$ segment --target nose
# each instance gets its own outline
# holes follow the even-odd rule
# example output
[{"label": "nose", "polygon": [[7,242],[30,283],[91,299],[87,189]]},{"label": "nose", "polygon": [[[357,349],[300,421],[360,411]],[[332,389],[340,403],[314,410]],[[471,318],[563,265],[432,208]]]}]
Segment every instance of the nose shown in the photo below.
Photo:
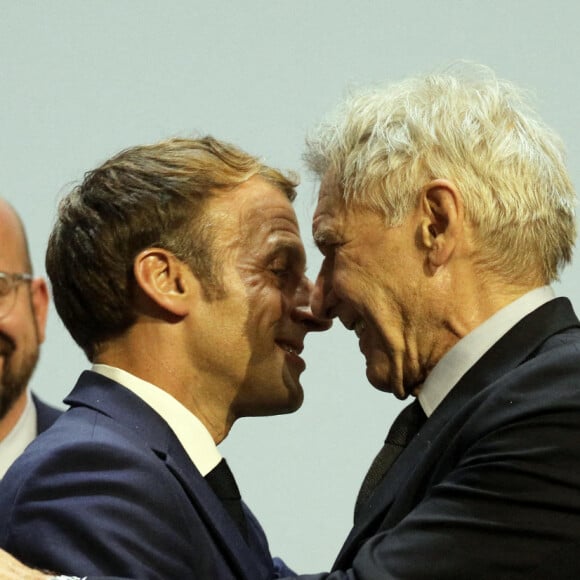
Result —
[{"label": "nose", "polygon": [[306,327],[307,332],[319,332],[328,330],[332,324],[331,320],[321,316],[314,314],[312,306],[312,298],[314,286],[311,280],[306,277],[304,277],[296,292],[296,299],[292,314],[292,319]]},{"label": "nose", "polygon": [[311,292],[311,307],[314,315],[319,318],[329,320],[337,316],[333,311],[333,306],[335,302],[329,276],[327,274],[327,266],[326,259],[323,263]]}]

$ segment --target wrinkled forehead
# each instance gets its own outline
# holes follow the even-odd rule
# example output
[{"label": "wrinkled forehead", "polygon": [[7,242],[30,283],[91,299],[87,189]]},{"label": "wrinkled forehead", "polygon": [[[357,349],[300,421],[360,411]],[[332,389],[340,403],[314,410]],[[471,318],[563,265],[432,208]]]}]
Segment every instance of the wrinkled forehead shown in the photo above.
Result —
[{"label": "wrinkled forehead", "polygon": [[252,255],[257,259],[263,260],[265,264],[279,256],[302,268],[306,268],[306,255],[304,245],[300,233],[298,221],[294,210],[290,202],[285,202],[279,205],[275,204],[256,210],[247,222],[245,230],[246,238],[241,244],[240,248],[247,256]]},{"label": "wrinkled forehead", "polygon": [[254,178],[226,195],[218,195],[210,204],[209,210],[218,221],[220,225],[219,229],[228,230],[224,234],[228,237],[231,246],[242,244],[256,246],[272,242],[272,240],[293,240],[293,244],[301,244],[299,225],[297,217],[291,202],[285,193],[261,178]]},{"label": "wrinkled forehead", "polygon": [[256,205],[241,214],[240,231],[240,238],[246,245],[261,249],[265,251],[283,248],[304,252],[297,216],[289,200],[285,198],[276,203],[272,200],[262,205]]},{"label": "wrinkled forehead", "polygon": [[298,221],[292,203],[284,192],[277,187],[259,177],[255,177],[239,188],[235,193],[232,201],[238,210],[237,213],[242,223],[260,224],[272,228],[279,227],[283,228],[298,229]]}]

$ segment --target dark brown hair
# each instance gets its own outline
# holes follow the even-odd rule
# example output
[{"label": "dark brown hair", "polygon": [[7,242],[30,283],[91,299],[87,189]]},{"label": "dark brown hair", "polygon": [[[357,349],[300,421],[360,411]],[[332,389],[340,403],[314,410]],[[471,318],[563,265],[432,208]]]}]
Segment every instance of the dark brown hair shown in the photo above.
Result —
[{"label": "dark brown hair", "polygon": [[219,264],[212,256],[212,225],[204,214],[204,204],[214,193],[235,188],[258,174],[284,192],[290,200],[294,200],[296,180],[288,178],[236,147],[208,136],[201,139],[171,139],[155,144],[126,149],[96,169],[87,173],[82,183],[73,189],[60,203],[56,222],[49,240],[46,258],[46,269],[51,281],[55,307],[68,330],[91,361],[99,344],[126,331],[135,322],[136,314],[133,304],[133,262],[138,253],[149,247],[164,247],[189,265],[209,296],[219,296],[221,285]]}]

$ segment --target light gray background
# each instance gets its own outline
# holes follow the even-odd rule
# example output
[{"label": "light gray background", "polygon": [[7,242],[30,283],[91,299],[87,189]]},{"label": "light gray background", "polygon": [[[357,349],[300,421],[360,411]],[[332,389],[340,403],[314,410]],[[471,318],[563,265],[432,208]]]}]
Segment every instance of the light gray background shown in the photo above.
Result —
[{"label": "light gray background", "polygon": [[[567,144],[573,181],[580,184],[580,75],[579,4],[571,0],[409,0],[186,1],[50,1],[0,0],[0,192],[21,212],[27,224],[36,271],[43,274],[43,253],[59,197],[87,171],[124,147],[172,136],[209,133],[236,143],[280,168],[300,170],[304,135],[344,94],[347,86],[394,80],[463,59],[484,63],[534,92],[542,115],[561,134]],[[350,527],[353,502],[361,479],[401,403],[372,389],[365,381],[363,359],[353,338],[337,325],[328,335],[309,337],[306,354],[308,365],[303,382],[307,396],[303,409],[293,416],[239,421],[222,447],[238,478],[243,495],[267,529],[273,551],[301,572],[328,569]],[[37,392],[53,403],[61,401],[86,363],[52,310],[47,339],[33,383]],[[313,274],[320,261],[310,239],[310,222],[316,185],[304,177],[296,204]],[[579,311],[580,263],[577,259],[555,290],[570,295]]]}]

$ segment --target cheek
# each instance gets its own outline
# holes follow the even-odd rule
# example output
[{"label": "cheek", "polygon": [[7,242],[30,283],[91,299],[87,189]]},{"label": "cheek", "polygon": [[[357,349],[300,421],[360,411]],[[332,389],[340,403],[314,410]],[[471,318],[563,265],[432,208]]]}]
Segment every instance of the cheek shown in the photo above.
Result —
[{"label": "cheek", "polygon": [[337,254],[334,264],[332,275],[335,286],[346,287],[356,287],[362,284],[367,284],[366,280],[372,279],[374,276],[371,266],[365,259],[357,255],[351,255],[345,251]]},{"label": "cheek", "polygon": [[347,288],[351,285],[354,278],[352,269],[349,265],[347,261],[339,258],[337,258],[332,268],[328,268],[325,279],[326,285],[337,293],[340,293],[343,289]]},{"label": "cheek", "polygon": [[372,290],[372,281],[369,281],[365,272],[351,266],[345,265],[344,267],[336,268],[334,272],[333,281],[333,289],[337,296],[343,300],[359,303],[365,302]]},{"label": "cheek", "polygon": [[259,334],[266,327],[279,320],[288,308],[289,303],[279,289],[274,287],[263,275],[253,274],[242,277],[244,290],[246,295],[248,312],[248,328],[249,332]]},{"label": "cheek", "polygon": [[7,316],[0,320],[0,334],[8,338],[16,343],[21,343],[29,340],[29,336],[35,325],[29,319],[29,315],[17,304]]}]

